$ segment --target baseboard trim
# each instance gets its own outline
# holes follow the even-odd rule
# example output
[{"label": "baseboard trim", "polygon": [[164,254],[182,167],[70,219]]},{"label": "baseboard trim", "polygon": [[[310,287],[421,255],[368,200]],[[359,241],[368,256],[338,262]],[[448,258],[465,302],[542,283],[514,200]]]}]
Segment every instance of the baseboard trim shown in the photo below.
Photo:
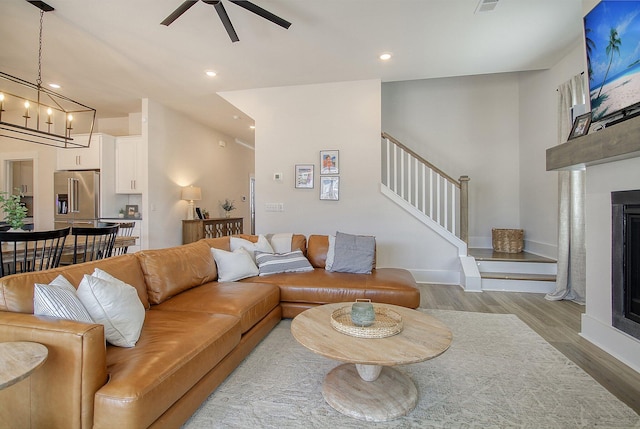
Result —
[{"label": "baseboard trim", "polygon": [[580,336],[592,343],[623,363],[640,373],[640,342],[627,334],[584,313],[581,320],[581,329]]},{"label": "baseboard trim", "polygon": [[409,269],[407,270],[410,271],[417,283],[437,284],[456,285],[460,285],[460,271],[435,270]]},{"label": "baseboard trim", "polygon": [[525,239],[524,242],[524,249],[528,252],[536,255],[545,257],[553,259],[557,259],[557,252],[558,250],[557,245],[548,244]]}]

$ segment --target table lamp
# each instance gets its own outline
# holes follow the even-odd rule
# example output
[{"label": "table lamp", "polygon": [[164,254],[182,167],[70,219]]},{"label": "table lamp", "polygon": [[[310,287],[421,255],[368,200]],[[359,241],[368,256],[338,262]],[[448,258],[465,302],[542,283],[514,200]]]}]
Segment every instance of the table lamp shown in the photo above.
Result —
[{"label": "table lamp", "polygon": [[194,201],[201,200],[201,188],[199,187],[190,186],[182,188],[182,194],[181,196],[183,200],[189,201],[187,215],[187,220],[194,220]]}]

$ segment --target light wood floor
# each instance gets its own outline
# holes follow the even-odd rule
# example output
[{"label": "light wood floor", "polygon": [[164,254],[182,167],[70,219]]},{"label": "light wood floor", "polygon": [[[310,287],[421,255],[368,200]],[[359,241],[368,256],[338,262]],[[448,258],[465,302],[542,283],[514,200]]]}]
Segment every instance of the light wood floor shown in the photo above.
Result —
[{"label": "light wood floor", "polygon": [[515,314],[548,342],[580,367],[613,394],[640,415],[640,374],[622,363],[578,335],[580,328],[581,315],[584,311],[584,307],[568,301],[546,301],[543,294],[504,292],[484,292],[480,293],[464,292],[459,286],[435,285],[421,284],[421,307],[425,308],[490,313],[506,313]]}]

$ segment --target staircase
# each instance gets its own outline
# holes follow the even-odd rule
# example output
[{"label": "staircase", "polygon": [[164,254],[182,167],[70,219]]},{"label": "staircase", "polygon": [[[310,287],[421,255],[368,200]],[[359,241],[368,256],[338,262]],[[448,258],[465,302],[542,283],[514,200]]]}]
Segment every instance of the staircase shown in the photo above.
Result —
[{"label": "staircase", "polygon": [[491,249],[470,248],[468,253],[476,260],[481,279],[481,291],[505,291],[518,292],[549,293],[555,291],[556,285],[557,264],[555,260],[526,252],[514,253],[507,253],[495,252]]},{"label": "staircase", "polygon": [[556,270],[556,261],[525,252],[517,254],[497,253],[490,249],[468,249],[468,176],[463,176],[457,181],[417,154],[387,133],[382,133],[382,151],[381,192],[393,201],[457,248],[460,261],[460,281],[465,290],[478,292],[485,290],[548,293],[555,290]]}]

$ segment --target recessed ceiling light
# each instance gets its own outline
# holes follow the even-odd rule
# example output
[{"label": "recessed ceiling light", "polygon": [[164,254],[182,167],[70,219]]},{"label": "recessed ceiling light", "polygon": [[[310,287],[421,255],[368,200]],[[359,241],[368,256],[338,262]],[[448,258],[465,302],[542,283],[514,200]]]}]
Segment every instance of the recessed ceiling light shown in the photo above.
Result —
[{"label": "recessed ceiling light", "polygon": [[205,71],[205,74],[210,77],[214,77],[216,76],[216,72],[212,70],[209,70]]},{"label": "recessed ceiling light", "polygon": [[391,53],[384,53],[380,55],[379,58],[380,59],[384,61],[391,59],[392,55]]},{"label": "recessed ceiling light", "polygon": [[255,125],[250,125],[249,128],[253,130],[255,129]]},{"label": "recessed ceiling light", "polygon": [[61,87],[59,84],[53,83],[49,83],[49,85],[51,88],[58,89]]}]

